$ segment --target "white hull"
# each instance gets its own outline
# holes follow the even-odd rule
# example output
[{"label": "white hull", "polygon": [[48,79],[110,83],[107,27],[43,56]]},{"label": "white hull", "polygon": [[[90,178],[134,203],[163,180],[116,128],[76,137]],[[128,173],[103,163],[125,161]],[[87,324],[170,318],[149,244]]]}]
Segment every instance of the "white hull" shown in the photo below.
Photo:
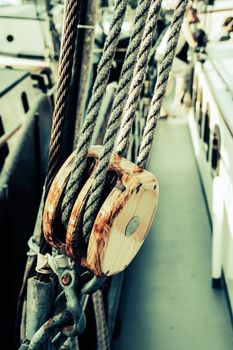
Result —
[{"label": "white hull", "polygon": [[[222,277],[217,271],[223,270],[231,306],[233,311],[233,198],[233,123],[232,114],[233,108],[232,89],[233,76],[230,69],[233,63],[233,49],[231,44],[225,43],[218,43],[209,50],[210,54],[204,64],[197,63],[195,68],[193,92],[193,105],[189,114],[189,126],[196,158],[197,160],[213,226],[212,276],[214,279]],[[221,57],[215,55],[215,48],[217,52],[221,52]],[[219,179],[218,185],[215,184],[216,178]]]}]

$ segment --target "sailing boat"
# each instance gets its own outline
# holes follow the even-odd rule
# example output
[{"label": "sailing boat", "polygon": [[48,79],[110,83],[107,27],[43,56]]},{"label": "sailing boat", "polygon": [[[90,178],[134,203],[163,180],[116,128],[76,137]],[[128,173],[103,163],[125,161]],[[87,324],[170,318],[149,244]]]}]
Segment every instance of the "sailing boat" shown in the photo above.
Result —
[{"label": "sailing boat", "polygon": [[[25,46],[21,45],[13,52],[8,49],[17,36],[18,21],[28,22],[17,16],[8,20],[17,20],[17,25],[9,27],[17,29],[9,34],[4,33],[8,38],[3,58],[9,60],[9,53],[14,59],[10,65],[21,69],[6,69],[7,80],[12,72],[13,78],[3,90],[0,101],[0,115],[2,115],[2,132],[0,145],[2,153],[2,168],[0,180],[1,196],[0,220],[2,232],[4,232],[3,245],[7,247],[11,245],[9,251],[4,249],[4,260],[13,262],[11,268],[5,268],[2,277],[6,282],[6,293],[9,299],[8,303],[1,303],[7,329],[5,333],[11,348],[12,331],[16,305],[25,263],[28,239],[30,246],[30,252],[37,249],[33,240],[29,240],[34,228],[43,190],[43,186],[46,175],[52,118],[56,98],[54,93],[55,89],[57,69],[53,62],[56,58],[53,41],[49,36],[48,23],[44,23],[41,36],[36,38],[30,46],[25,40]],[[211,106],[207,114],[215,110],[216,98],[210,97],[210,93],[202,76],[205,68],[202,64],[197,63],[195,70],[194,84],[193,105],[190,110],[189,123],[195,151],[201,171],[202,177],[205,184],[205,174],[201,169],[207,165],[209,177],[205,186],[207,195],[210,212],[213,205],[212,185],[215,177],[222,177],[224,173],[220,158],[223,148],[222,139],[217,131],[229,133],[229,127],[224,132],[226,125],[218,121],[218,128],[213,129],[213,136],[209,131],[211,127],[210,117],[198,119],[197,111],[203,111],[205,103],[204,90]],[[79,337],[79,348],[96,348],[100,334],[100,328],[104,330],[103,310],[98,313],[95,308],[101,299],[104,306],[110,340],[113,334],[122,287],[124,272],[113,277],[102,280],[100,284],[102,296],[97,302],[90,298],[84,304],[88,321],[86,329]],[[120,72],[125,55],[129,39],[128,35],[135,12],[130,8],[125,26],[120,38],[115,62],[104,99],[95,136],[102,141],[107,118],[111,110],[117,89],[115,81],[119,79]],[[104,1],[104,8],[100,8],[99,24],[95,33],[95,39],[94,55],[88,65],[92,67],[89,81],[80,95],[71,97],[76,99],[83,118],[87,109],[88,101],[91,97],[91,89],[98,72],[97,66],[103,50],[102,44],[110,29],[106,22],[111,21],[114,3]],[[154,57],[154,49],[156,45],[156,37],[151,52],[149,73],[147,73],[139,106],[136,112],[137,116],[134,121],[132,137],[129,142],[129,150],[128,157],[135,161],[140,148],[139,139],[145,126],[145,117],[148,113],[149,107],[157,77],[156,63]],[[232,251],[228,249],[225,262],[213,261],[213,287],[220,285],[222,265],[226,274],[227,290],[231,299],[231,269],[229,262],[232,256]],[[39,27],[43,21],[43,8],[37,7],[36,16],[33,15],[33,25]],[[137,217],[126,230],[129,237],[133,235],[139,225]],[[21,324],[21,340],[25,339],[25,307],[19,317],[23,320]],[[224,223],[225,246],[230,247],[231,224],[226,231]],[[84,286],[90,277],[90,272],[81,269],[81,273]],[[60,293],[57,300],[61,300],[55,305],[64,307],[64,293]],[[22,309],[25,293],[21,293],[19,303]],[[69,286],[69,276],[62,279],[65,285]],[[76,125],[72,122],[72,136],[76,133]],[[80,97],[85,96],[85,102],[80,108]],[[77,348],[77,343],[69,344],[67,348]],[[23,54],[27,60],[22,62],[22,51],[17,51],[24,48]],[[87,80],[85,73],[81,70],[80,76]],[[45,54],[45,48],[50,47],[50,54]],[[27,348],[29,344],[27,340],[21,345]],[[211,78],[219,82],[219,75]],[[213,211],[213,222],[218,219]],[[73,101],[69,106],[72,115]],[[94,315],[102,315],[94,321]],[[88,30],[93,31],[93,26],[89,25]],[[64,340],[60,334],[57,341]],[[2,61],[4,67],[10,64]],[[34,45],[37,40],[41,45]],[[110,346],[105,344],[101,349]],[[205,61],[208,65],[208,56]],[[77,83],[74,78],[73,85]],[[202,89],[201,100],[199,96]],[[86,52],[86,58],[90,58]],[[140,192],[140,186],[136,190]],[[230,216],[228,211],[227,220]],[[41,284],[45,283],[42,278]],[[70,149],[74,147],[69,145]]]}]

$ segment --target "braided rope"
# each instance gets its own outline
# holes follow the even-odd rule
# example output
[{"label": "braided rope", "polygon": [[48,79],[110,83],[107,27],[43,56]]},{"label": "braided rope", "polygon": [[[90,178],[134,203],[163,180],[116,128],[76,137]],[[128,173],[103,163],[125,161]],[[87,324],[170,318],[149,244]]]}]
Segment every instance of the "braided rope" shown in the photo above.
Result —
[{"label": "braided rope", "polygon": [[161,65],[151,104],[150,110],[147,118],[142,140],[137,161],[137,165],[143,168],[145,168],[148,160],[152,145],[155,131],[160,115],[160,111],[163,98],[165,94],[169,76],[176,50],[177,44],[179,37],[181,29],[186,8],[189,1],[187,0],[179,0],[175,10],[170,28],[170,32],[167,47]]},{"label": "braided rope", "polygon": [[134,27],[127,50],[126,56],[124,61],[118,86],[111,113],[109,118],[103,143],[103,150],[101,154],[98,166],[96,170],[95,179],[92,187],[90,196],[86,205],[83,221],[83,233],[86,238],[89,234],[98,208],[98,204],[103,190],[110,157],[112,153],[121,117],[128,94],[129,87],[133,76],[133,72],[142,37],[148,12],[150,6],[151,0],[140,0],[137,9],[134,23]]},{"label": "braided rope", "polygon": [[68,220],[76,198],[76,195],[80,188],[83,172],[85,168],[88,150],[96,123],[101,104],[107,85],[113,60],[118,43],[127,5],[128,0],[116,0],[115,2],[113,18],[110,28],[103,50],[103,54],[99,63],[97,71],[97,76],[94,85],[91,99],[88,106],[87,114],[82,129],[80,140],[77,147],[75,160],[74,163],[70,178],[66,187],[65,194],[62,204],[62,220],[64,225],[66,225]]},{"label": "braided rope", "polygon": [[62,41],[61,56],[59,64],[58,80],[54,112],[53,117],[50,146],[47,175],[46,180],[46,194],[56,174],[60,167],[63,160],[61,156],[61,151],[63,140],[65,116],[66,107],[68,98],[69,88],[72,70],[74,49],[75,47],[75,40],[77,32],[78,16],[78,5],[79,1],[75,0],[66,1],[65,18],[63,36]]},{"label": "braided rope", "polygon": [[[45,183],[45,194],[44,198],[46,198],[51,184],[59,169],[67,155],[65,154],[64,149],[66,148],[68,135],[65,132],[65,120],[66,108],[68,103],[70,83],[72,72],[74,51],[75,49],[75,41],[77,34],[77,32],[79,1],[75,0],[66,1],[64,16],[64,26],[59,64],[57,88],[55,102],[55,106],[53,114],[51,136],[49,152],[48,165],[47,173]],[[40,245],[40,252],[44,253],[50,250],[50,248],[46,242],[42,234]],[[39,278],[43,278],[41,275]]]},{"label": "braided rope", "polygon": [[92,298],[94,309],[96,322],[97,338],[97,349],[100,350],[110,350],[110,341],[109,337],[107,324],[105,314],[104,306],[103,295],[101,290],[97,290],[92,296]]},{"label": "braided rope", "polygon": [[157,23],[159,16],[161,5],[162,0],[152,0],[141,44],[137,59],[137,63],[133,74],[134,76],[130,87],[129,96],[125,107],[125,111],[122,122],[117,142],[116,152],[122,156],[126,156],[128,145],[129,136],[134,118],[138,104],[139,98],[143,85],[147,67],[148,63],[149,53],[151,48],[154,35],[156,28]]}]

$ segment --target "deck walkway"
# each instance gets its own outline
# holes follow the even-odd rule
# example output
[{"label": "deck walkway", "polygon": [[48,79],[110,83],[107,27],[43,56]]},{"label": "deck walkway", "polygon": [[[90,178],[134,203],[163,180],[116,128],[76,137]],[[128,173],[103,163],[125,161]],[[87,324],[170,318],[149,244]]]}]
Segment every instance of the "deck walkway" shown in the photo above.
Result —
[{"label": "deck walkway", "polygon": [[233,335],[230,318],[225,296],[224,290],[211,290],[211,237],[209,221],[193,152],[187,124],[172,124],[163,120],[159,126],[150,163],[150,169],[158,177],[160,185],[160,199],[158,211],[151,231],[143,247],[133,263],[126,272],[119,312],[118,332],[116,332],[112,347],[113,350],[233,350]]}]

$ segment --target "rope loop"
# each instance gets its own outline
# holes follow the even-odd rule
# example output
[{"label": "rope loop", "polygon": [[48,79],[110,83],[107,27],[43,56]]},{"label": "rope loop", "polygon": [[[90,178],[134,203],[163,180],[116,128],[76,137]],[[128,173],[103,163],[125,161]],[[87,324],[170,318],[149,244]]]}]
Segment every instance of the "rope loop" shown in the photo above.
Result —
[{"label": "rope loop", "polygon": [[90,196],[86,205],[83,221],[83,231],[84,237],[88,238],[95,218],[99,202],[104,186],[108,167],[110,159],[114,146],[123,110],[129,94],[129,88],[133,77],[133,73],[142,38],[143,33],[151,1],[152,0],[140,0],[136,12],[133,30],[131,36],[122,69],[117,89],[110,116],[109,118],[103,143],[103,150],[100,156],[99,163],[95,173],[95,178],[91,190]]},{"label": "rope loop", "polygon": [[[83,236],[88,239],[95,219],[98,206],[105,183],[108,166],[114,147],[122,114],[124,110],[116,145],[116,153],[122,156],[126,156],[128,148],[130,134],[137,108],[147,69],[149,56],[159,17],[162,0],[139,0],[136,12],[134,27],[128,47],[111,113],[109,119],[103,143],[103,148],[95,174],[94,182],[86,205],[83,220]],[[102,56],[97,69],[97,74],[83,127],[77,148],[73,166],[62,203],[61,208],[63,224],[66,228],[78,192],[82,183],[82,177],[86,164],[87,154],[107,84],[114,56],[118,43],[127,5],[128,0],[116,0],[110,30],[104,45]],[[155,89],[143,134],[142,141],[137,159],[137,163],[140,167],[145,168],[149,156],[160,111],[161,106],[173,60],[188,0],[178,0],[171,24],[167,48],[161,64]]]},{"label": "rope loop", "polygon": [[56,274],[57,276],[59,273],[59,269],[63,269],[65,268],[72,267],[72,264],[70,259],[66,256],[62,254],[52,255],[48,253],[44,255],[38,252],[37,257],[37,263],[36,270],[38,273],[45,274],[51,274],[52,272]]},{"label": "rope loop", "polygon": [[163,99],[165,94],[170,72],[175,54],[178,41],[185,13],[189,0],[179,0],[175,9],[170,27],[170,32],[169,34],[167,47],[159,70],[158,77],[153,96],[148,116],[147,115],[146,123],[141,144],[138,157],[137,158],[137,165],[143,168],[145,168],[147,164],[151,150],[152,146],[157,123],[160,117],[160,112]]},{"label": "rope loop", "polygon": [[90,144],[93,132],[95,128],[96,122],[107,85],[114,57],[120,36],[121,30],[125,15],[128,0],[116,0],[114,8],[113,16],[108,35],[104,45],[102,56],[98,65],[96,78],[87,111],[87,115],[84,121],[79,142],[77,146],[75,159],[72,171],[65,191],[65,195],[62,204],[62,223],[66,226],[72,210],[76,197],[81,185],[83,172],[86,165],[87,154]]},{"label": "rope loop", "polygon": [[121,125],[116,147],[116,152],[122,156],[126,157],[128,148],[128,143],[131,130],[139,100],[140,94],[142,90],[148,64],[149,55],[152,45],[154,34],[155,34],[160,12],[162,0],[152,0],[141,43],[137,58],[137,62],[135,68],[133,72],[133,78],[132,82],[130,86],[129,94],[124,111],[123,119]]}]

